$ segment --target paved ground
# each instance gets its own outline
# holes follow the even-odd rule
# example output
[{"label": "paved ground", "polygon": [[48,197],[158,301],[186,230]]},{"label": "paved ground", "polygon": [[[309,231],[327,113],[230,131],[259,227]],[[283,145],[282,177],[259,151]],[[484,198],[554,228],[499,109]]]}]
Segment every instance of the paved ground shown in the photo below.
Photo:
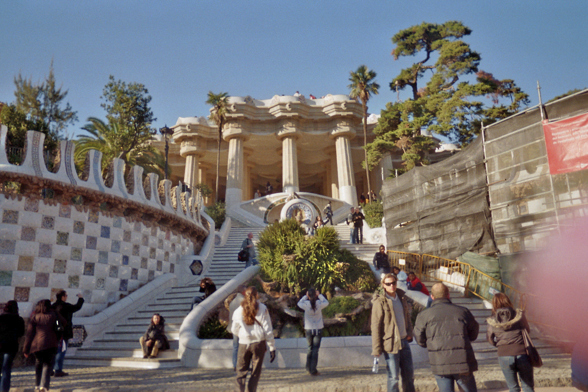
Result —
[{"label": "paved ground", "polygon": [[[153,370],[102,367],[68,368],[70,376],[62,378],[52,378],[51,383],[51,391],[71,392],[148,391],[234,391],[234,371],[225,369],[204,369],[182,368]],[[386,391],[385,367],[379,374],[372,374],[369,367],[363,368],[320,368],[321,376],[311,377],[302,369],[263,369],[258,391],[263,392],[333,392],[337,391],[366,392]],[[538,392],[569,392],[578,391],[571,387],[570,359],[566,357],[544,358],[544,367],[535,370],[535,382]],[[478,388],[482,390],[507,391],[503,376],[496,360],[480,363],[480,368],[476,375]],[[13,370],[11,391],[26,392],[33,391],[34,381],[34,368],[21,368]],[[429,369],[416,369],[415,374],[415,385],[418,392],[437,392],[437,387]]]}]

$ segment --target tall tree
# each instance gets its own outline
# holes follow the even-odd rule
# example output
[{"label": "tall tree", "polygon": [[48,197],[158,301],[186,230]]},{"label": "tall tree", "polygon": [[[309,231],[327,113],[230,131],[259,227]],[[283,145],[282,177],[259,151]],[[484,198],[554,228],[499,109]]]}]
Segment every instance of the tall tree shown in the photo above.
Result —
[{"label": "tall tree", "polygon": [[115,80],[114,76],[110,75],[109,81],[103,89],[103,93],[101,97],[104,101],[101,105],[107,112],[107,119],[110,124],[118,124],[119,132],[119,138],[124,138],[119,142],[122,147],[117,157],[128,162],[130,152],[151,138],[155,131],[150,125],[156,120],[150,107],[149,104],[152,99],[144,85],[139,83],[127,83],[120,80]]},{"label": "tall tree", "polygon": [[[135,165],[141,166],[145,173],[153,173],[157,174],[162,178],[164,163],[163,154],[147,142],[152,138],[150,134],[145,134],[139,143],[133,143],[135,139],[127,134],[129,130],[124,128],[117,122],[105,122],[97,118],[90,117],[87,124],[81,128],[88,134],[80,135],[77,139],[74,159],[79,168],[84,162],[88,151],[93,149],[102,152],[103,156],[102,163],[103,174],[106,174],[109,166],[114,158],[124,159],[128,165],[127,169]],[[121,158],[121,153],[125,154]]]},{"label": "tall tree", "polygon": [[215,201],[218,202],[219,198],[219,181],[220,159],[221,142],[222,138],[222,132],[224,125],[226,122],[226,118],[228,102],[228,93],[226,92],[215,94],[211,91],[209,91],[206,103],[212,106],[209,118],[217,124],[218,134],[218,147],[217,154],[216,173],[215,196]]},{"label": "tall tree", "polygon": [[372,95],[377,95],[380,86],[375,82],[376,72],[368,68],[364,65],[360,65],[355,72],[351,71],[349,81],[352,83],[347,86],[350,90],[350,97],[357,99],[361,102],[362,106],[363,114],[364,151],[365,160],[364,164],[366,172],[366,177],[368,188],[368,196],[371,201],[371,187],[370,182],[367,149],[367,103]]},{"label": "tall tree", "polygon": [[14,78],[15,88],[15,102],[2,108],[2,122],[9,128],[9,143],[15,147],[24,147],[27,129],[46,133],[46,147],[53,150],[67,128],[68,124],[74,124],[77,120],[76,112],[72,110],[70,104],[64,102],[68,92],[56,87],[56,83],[52,61],[49,74],[44,81],[39,83],[33,82],[31,78],[27,79],[20,74]]},{"label": "tall tree", "polygon": [[[401,102],[387,104],[375,129],[376,140],[368,146],[369,164],[376,165],[384,153],[396,149],[402,150],[405,170],[409,170],[416,165],[427,164],[427,153],[434,145],[431,138],[422,134],[431,132],[443,135],[455,143],[463,145],[468,143],[479,134],[482,122],[487,124],[512,115],[529,103],[528,96],[510,79],[498,80],[492,74],[478,69],[482,57],[461,39],[470,34],[471,30],[458,21],[449,21],[443,24],[423,23],[398,32],[391,40],[396,45],[392,52],[395,60],[408,56],[422,55],[423,59],[402,70],[390,83],[390,89],[399,91],[410,87],[412,98]],[[502,99],[510,100],[509,104],[501,104]]]}]

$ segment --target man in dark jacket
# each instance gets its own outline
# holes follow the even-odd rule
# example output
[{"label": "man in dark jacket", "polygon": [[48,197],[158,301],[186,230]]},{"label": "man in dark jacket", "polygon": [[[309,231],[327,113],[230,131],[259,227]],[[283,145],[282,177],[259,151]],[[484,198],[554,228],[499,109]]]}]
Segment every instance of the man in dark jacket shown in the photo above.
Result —
[{"label": "man in dark jacket", "polygon": [[62,338],[55,361],[55,377],[61,377],[66,376],[69,374],[63,371],[63,365],[69,339],[73,338],[73,327],[72,322],[73,314],[82,308],[84,301],[83,297],[81,293],[77,293],[78,300],[75,305],[65,302],[67,299],[67,292],[64,290],[60,290],[56,295],[56,302],[52,304],[52,308],[63,317],[66,321]]},{"label": "man in dark jacket", "polygon": [[419,345],[428,349],[430,365],[437,382],[440,392],[454,392],[454,380],[464,392],[477,392],[476,384],[473,372],[479,369],[478,368],[471,342],[477,339],[479,329],[479,325],[470,311],[466,308],[452,304],[449,298],[449,289],[443,283],[436,283],[431,290],[433,301],[431,307],[422,311],[418,316],[415,323],[414,334],[416,341]]}]

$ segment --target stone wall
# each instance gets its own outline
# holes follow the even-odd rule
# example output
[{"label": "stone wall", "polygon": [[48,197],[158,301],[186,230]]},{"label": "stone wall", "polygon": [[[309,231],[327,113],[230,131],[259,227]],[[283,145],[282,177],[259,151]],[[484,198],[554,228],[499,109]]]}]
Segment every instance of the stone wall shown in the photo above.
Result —
[{"label": "stone wall", "polygon": [[0,183],[10,182],[19,184],[20,191],[14,194],[3,189],[0,195],[0,303],[15,298],[19,303],[21,315],[28,316],[37,300],[48,298],[54,300],[56,290],[67,289],[71,303],[76,293],[83,293],[86,303],[77,316],[93,315],[160,275],[168,273],[179,275],[186,273],[189,256],[199,252],[210,227],[201,216],[197,199],[176,191],[182,187],[171,188],[171,181],[159,181],[156,175],[148,175],[144,186],[132,186],[144,183],[141,167],[133,167],[130,172],[134,181],[125,180],[124,162],[115,158],[111,175],[111,187],[106,186],[101,174],[101,154],[94,150],[88,155],[86,181],[80,179],[73,164],[73,142],[62,142],[58,162],[52,171],[48,170],[42,157],[43,134],[28,132],[26,157],[21,165],[10,165],[5,154],[6,128],[2,127],[0,137]]}]

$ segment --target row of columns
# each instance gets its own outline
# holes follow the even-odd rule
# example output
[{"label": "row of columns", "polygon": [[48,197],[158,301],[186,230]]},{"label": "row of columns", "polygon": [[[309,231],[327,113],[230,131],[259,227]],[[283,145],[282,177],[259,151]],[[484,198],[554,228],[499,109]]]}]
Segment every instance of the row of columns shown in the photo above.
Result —
[{"label": "row of columns", "polygon": [[[331,197],[342,200],[352,205],[357,205],[357,198],[350,139],[353,134],[349,132],[336,132],[331,135],[335,140],[335,149],[336,163],[331,160],[327,163],[326,172],[326,184],[325,191],[330,186]],[[242,134],[226,135],[229,143],[227,169],[225,201],[228,208],[243,201],[243,195],[250,195],[251,185],[245,178],[250,178],[250,167],[246,165],[244,153],[244,144],[246,137]],[[284,192],[299,192],[299,186],[297,148],[296,143],[298,136],[296,131],[279,132],[278,136],[282,142],[282,186]],[[184,179],[185,184],[192,187],[199,183],[206,183],[206,172],[204,168],[199,167],[199,160],[201,156],[197,149],[182,145],[181,154],[186,160]]]}]

